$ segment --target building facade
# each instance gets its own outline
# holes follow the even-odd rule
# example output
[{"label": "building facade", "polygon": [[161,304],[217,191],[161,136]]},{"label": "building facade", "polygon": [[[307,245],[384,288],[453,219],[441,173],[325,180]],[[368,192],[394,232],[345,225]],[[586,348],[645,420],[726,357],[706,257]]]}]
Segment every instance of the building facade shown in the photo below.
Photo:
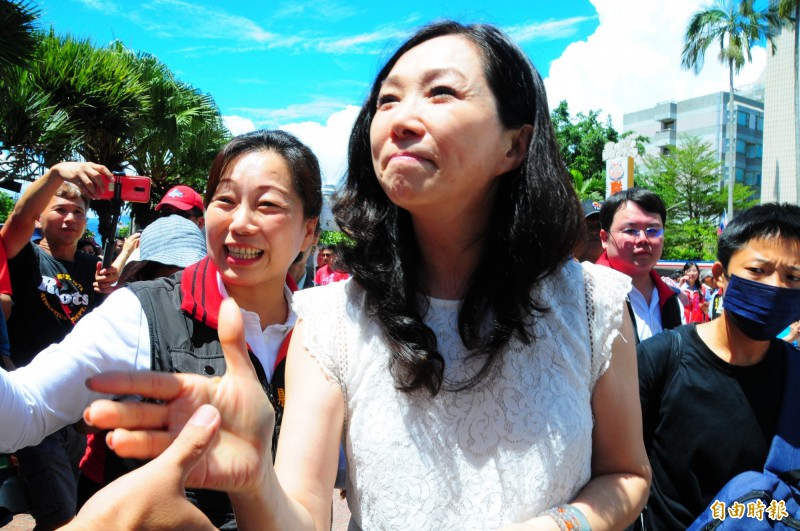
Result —
[{"label": "building facade", "polygon": [[[655,155],[663,154],[678,144],[682,136],[694,136],[711,145],[721,166],[720,183],[727,183],[729,150],[727,141],[729,92],[719,92],[681,101],[661,102],[650,108],[625,113],[623,117],[623,132],[630,132],[650,138],[650,143],[646,148],[647,154]],[[757,195],[761,193],[762,179],[763,140],[765,127],[764,106],[764,84],[758,83],[735,91],[734,106],[736,119],[733,136],[736,146],[735,168],[736,182],[750,186]]]},{"label": "building facade", "polygon": [[765,104],[765,124],[763,170],[761,193],[761,202],[787,202],[800,205],[800,136],[798,114],[799,110],[797,77],[800,60],[797,53],[797,40],[798,22],[794,21],[794,27],[784,28],[775,40],[776,48],[774,54],[767,54]]}]

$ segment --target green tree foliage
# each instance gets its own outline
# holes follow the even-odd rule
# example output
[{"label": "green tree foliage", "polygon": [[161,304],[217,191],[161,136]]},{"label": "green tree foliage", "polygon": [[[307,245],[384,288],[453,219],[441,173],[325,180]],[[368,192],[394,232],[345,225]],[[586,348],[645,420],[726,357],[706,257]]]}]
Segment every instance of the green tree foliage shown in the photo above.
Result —
[{"label": "green tree foliage", "polygon": [[[103,164],[113,170],[132,166],[135,172],[153,177],[153,200],[159,199],[168,188],[177,183],[187,184],[202,192],[213,157],[229,136],[213,99],[179,80],[152,55],[136,54],[116,42],[104,47],[96,47],[89,41],[58,35],[52,30],[34,33],[38,44],[28,64],[11,68],[11,75],[0,77],[0,148],[4,153],[0,160],[0,182],[19,178],[33,180],[57,161],[78,157]],[[92,206],[99,218],[99,231],[104,239],[113,236],[109,201],[93,201]],[[151,205],[135,206],[133,215],[145,221],[151,216]]]},{"label": "green tree foliage", "polygon": [[[151,54],[138,54],[135,59],[142,80],[148,89],[150,104],[135,130],[131,140],[132,149],[128,161],[138,174],[150,176],[152,180],[152,205],[156,204],[169,188],[177,184],[187,184],[202,193],[205,189],[208,172],[214,157],[231,136],[221,121],[221,115],[212,97],[176,79],[166,66]],[[134,216],[139,222],[146,222],[151,205],[132,205]]]},{"label": "green tree foliage", "polygon": [[320,235],[318,246],[331,245],[351,245],[355,243],[342,232],[338,231],[327,231],[323,230]]},{"label": "green tree foliage", "polygon": [[30,59],[36,47],[36,38],[34,34],[35,22],[39,15],[39,10],[32,2],[22,1],[0,0],[0,78],[7,76],[11,68],[24,66]]},{"label": "green tree foliage", "polygon": [[594,192],[604,196],[605,180],[605,164],[602,158],[603,146],[610,141],[615,142],[619,139],[619,135],[608,120],[604,125],[598,119],[600,111],[590,111],[587,115],[580,111],[574,117],[570,116],[567,102],[562,100],[552,112],[551,117],[563,160],[569,170],[577,170],[586,183],[591,183],[592,187],[586,189],[587,194]]},{"label": "green tree foliage", "polygon": [[7,194],[0,192],[0,223],[4,223],[13,209],[15,203],[12,197]]},{"label": "green tree foliage", "polygon": [[[716,253],[717,228],[727,200],[727,192],[719,188],[720,165],[717,161],[712,146],[696,137],[681,137],[678,146],[670,150],[668,154],[660,156],[645,156],[644,167],[637,179],[640,184],[658,194],[667,206],[668,212],[665,235],[664,259],[677,260],[713,260]],[[735,208],[740,209],[753,205],[756,201],[752,200],[753,190],[744,185],[737,184],[734,190]]]},{"label": "green tree foliage", "polygon": [[570,169],[569,171],[572,177],[574,186],[578,196],[581,201],[589,199],[592,200],[599,201],[603,199],[603,194],[600,190],[605,190],[605,180],[600,178],[586,179],[580,171],[576,169]]},{"label": "green tree foliage", "polygon": [[715,43],[719,48],[718,58],[721,63],[728,66],[729,80],[728,135],[729,146],[728,161],[728,211],[733,214],[735,206],[735,199],[733,162],[735,161],[735,143],[733,135],[735,128],[734,101],[734,77],[745,64],[752,61],[751,47],[765,39],[769,41],[774,52],[773,38],[777,29],[786,22],[778,14],[777,10],[772,8],[760,10],[754,8],[754,0],[716,0],[713,4],[698,11],[691,18],[685,34],[682,56],[682,66],[697,73],[703,68],[706,50]]},{"label": "green tree foliage", "polygon": [[51,94],[41,89],[27,70],[20,67],[9,68],[6,76],[0,76],[0,147],[5,155],[0,161],[0,182],[7,183],[16,179],[33,180],[43,173],[48,161],[57,161],[68,157],[74,152],[79,135],[79,126],[70,116],[69,112],[55,104]]},{"label": "green tree foliage", "polygon": [[[78,133],[73,150],[85,160],[101,163],[113,170],[121,169],[132,152],[131,138],[150,103],[146,85],[142,81],[135,60],[119,46],[95,47],[90,40],[57,35],[52,29],[40,40],[38,59],[32,64],[30,71],[38,87],[44,92],[51,95],[54,104],[68,113],[73,123],[77,124]],[[111,206],[109,201],[93,201],[92,206],[99,219],[99,231],[104,242],[115,234],[111,225]],[[46,156],[43,165],[48,167],[58,161]]]}]

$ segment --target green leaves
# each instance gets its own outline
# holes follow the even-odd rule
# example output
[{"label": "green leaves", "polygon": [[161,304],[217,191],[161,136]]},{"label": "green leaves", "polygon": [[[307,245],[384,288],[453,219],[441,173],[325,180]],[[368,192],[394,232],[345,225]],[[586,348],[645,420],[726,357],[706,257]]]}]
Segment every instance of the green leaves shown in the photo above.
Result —
[{"label": "green leaves", "polygon": [[[215,155],[231,136],[222,123],[219,111],[212,97],[176,79],[169,69],[154,56],[140,53],[136,58],[143,83],[147,86],[150,102],[131,138],[131,151],[128,161],[138,174],[150,176],[153,181],[152,194],[155,202],[170,188],[176,184],[186,184],[201,192],[205,189],[208,171]],[[140,217],[147,215],[148,205],[136,205],[133,212]]]},{"label": "green leaves", "polygon": [[567,168],[572,173],[579,196],[583,199],[589,198],[598,199],[604,195],[605,187],[605,164],[602,158],[603,147],[607,141],[618,141],[619,135],[609,122],[603,124],[597,119],[601,111],[590,111],[587,115],[579,111],[574,118],[570,116],[567,101],[561,101],[559,105],[552,111],[551,116],[562,157]]},{"label": "green leaves", "polygon": [[[51,30],[29,32],[35,45],[25,60],[19,60],[0,77],[0,148],[4,156],[0,158],[0,182],[19,178],[33,180],[47,168],[60,160],[80,157],[103,164],[112,169],[132,167],[138,174],[152,176],[154,204],[173,184],[186,184],[200,191],[204,190],[208,171],[214,156],[230,137],[212,97],[180,81],[154,56],[130,51],[117,41],[104,47],[96,47],[90,40],[58,35]],[[108,201],[95,201],[92,208],[100,215],[100,233],[106,237],[111,235]],[[133,214],[142,221],[152,216],[151,205],[135,205]],[[0,0],[0,28],[5,18],[7,1]],[[3,35],[0,35],[0,54],[3,54]],[[0,71],[4,62],[0,57]]]},{"label": "green leaves", "polygon": [[35,27],[35,22],[40,12],[33,2],[23,1],[0,0],[0,78],[7,77],[11,68],[24,66],[29,60],[33,53],[36,46],[36,39],[34,35]]},{"label": "green leaves", "polygon": [[715,43],[719,45],[718,59],[722,64],[729,65],[734,73],[738,73],[742,66],[752,60],[751,47],[767,39],[774,46],[773,40],[778,28],[783,22],[774,9],[756,10],[752,0],[717,0],[712,6],[697,12],[691,18],[685,34],[681,63],[683,67],[699,73],[703,66],[706,50]]},{"label": "green leaves", "polygon": [[[667,206],[664,258],[676,260],[714,260],[716,252],[716,232],[721,214],[726,207],[727,191],[719,187],[720,164],[716,160],[716,156],[712,146],[696,137],[681,137],[678,146],[670,150],[669,154],[656,157],[647,155],[644,159],[644,168],[637,177],[638,183],[658,194]],[[745,185],[737,184],[734,190],[734,206],[737,210],[749,207],[758,202],[752,199],[753,191]]]}]

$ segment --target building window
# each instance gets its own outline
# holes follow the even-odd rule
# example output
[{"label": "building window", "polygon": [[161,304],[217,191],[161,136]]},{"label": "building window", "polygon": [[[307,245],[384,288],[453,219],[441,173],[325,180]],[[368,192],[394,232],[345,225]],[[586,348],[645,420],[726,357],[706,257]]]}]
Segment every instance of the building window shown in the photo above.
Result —
[{"label": "building window", "polygon": [[746,152],[746,142],[743,140],[737,140],[736,143],[736,152],[741,154],[745,154]]},{"label": "building window", "polygon": [[740,168],[736,168],[735,173],[735,181],[741,184],[744,180],[744,169]]},{"label": "building window", "polygon": [[674,129],[675,125],[675,124],[674,120],[667,120],[669,121],[665,121],[661,122],[661,131],[670,131]]},{"label": "building window", "polygon": [[760,115],[756,115],[756,130],[761,131],[763,131],[764,123],[764,117]]},{"label": "building window", "polygon": [[745,112],[741,111],[738,111],[737,116],[737,124],[740,126],[747,127],[749,123],[749,114]]},{"label": "building window", "polygon": [[762,158],[762,154],[763,148],[761,144],[756,144],[746,143],[746,158]]},{"label": "building window", "polygon": [[760,185],[760,181],[761,175],[759,172],[752,171],[747,173],[746,171],[744,184],[751,187],[756,187]]}]

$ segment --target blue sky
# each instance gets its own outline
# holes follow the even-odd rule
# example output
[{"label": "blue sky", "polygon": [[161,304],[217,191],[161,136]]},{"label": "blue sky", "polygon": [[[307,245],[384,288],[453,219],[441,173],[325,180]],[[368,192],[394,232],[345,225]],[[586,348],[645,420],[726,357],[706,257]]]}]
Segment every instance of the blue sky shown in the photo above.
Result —
[{"label": "blue sky", "polygon": [[[381,63],[414,28],[429,21],[444,18],[496,24],[510,34],[527,53],[545,79],[551,106],[566,98],[573,112],[595,109],[611,116],[615,127],[622,130],[622,113],[654,105],[659,101],[681,99],[725,89],[728,78],[712,52],[700,77],[679,69],[681,40],[689,16],[704,4],[695,0],[579,0],[503,2],[464,0],[385,2],[342,0],[287,1],[131,0],[36,0],[42,10],[41,25],[103,45],[116,39],[131,49],[156,54],[180,79],[213,96],[233,133],[264,127],[288,129],[310,145],[320,158],[326,181],[335,184],[342,172],[347,135],[356,111]],[[763,69],[765,53],[757,53],[753,65],[743,70],[739,83],[753,82]]]},{"label": "blue sky", "polygon": [[346,2],[331,0],[268,2],[245,1],[217,2],[194,0],[46,0],[39,2],[43,10],[42,23],[102,45],[117,38],[130,48],[154,53],[183,80],[214,96],[224,115],[244,115],[271,127],[291,120],[322,120],[348,104],[359,104],[382,59],[418,25],[437,18],[452,17],[460,20],[493,22],[514,34],[545,76],[550,64],[572,41],[587,37],[597,26],[596,12],[588,0],[568,0],[560,2],[520,2],[518,8],[478,1]]}]

